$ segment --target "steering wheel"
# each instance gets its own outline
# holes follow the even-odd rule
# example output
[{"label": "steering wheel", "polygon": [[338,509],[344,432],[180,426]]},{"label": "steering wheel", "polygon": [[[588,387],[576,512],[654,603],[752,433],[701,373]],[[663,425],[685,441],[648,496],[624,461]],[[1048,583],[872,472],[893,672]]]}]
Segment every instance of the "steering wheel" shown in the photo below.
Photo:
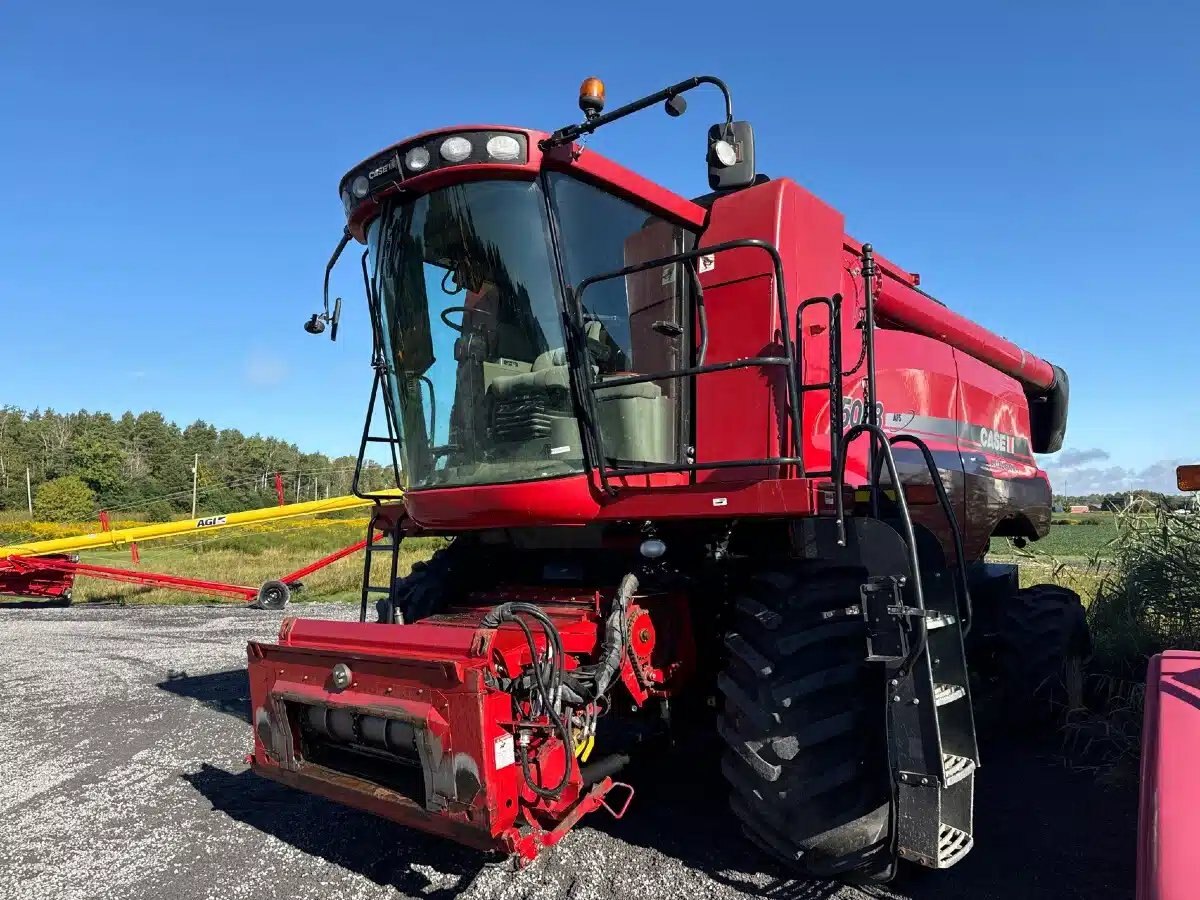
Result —
[{"label": "steering wheel", "polygon": [[462,324],[451,321],[448,317],[448,315],[456,312],[465,314],[467,310],[467,306],[452,306],[443,309],[439,314],[442,321],[446,326],[457,332],[462,333],[464,329]]}]

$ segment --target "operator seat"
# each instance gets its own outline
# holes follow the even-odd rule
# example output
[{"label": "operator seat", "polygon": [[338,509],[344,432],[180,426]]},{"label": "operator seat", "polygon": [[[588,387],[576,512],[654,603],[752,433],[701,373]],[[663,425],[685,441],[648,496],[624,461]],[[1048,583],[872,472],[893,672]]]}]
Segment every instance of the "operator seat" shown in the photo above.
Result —
[{"label": "operator seat", "polygon": [[[494,377],[487,390],[494,433],[500,441],[544,440],[555,434],[579,434],[570,389],[569,371],[564,347],[540,353],[528,372]],[[672,403],[655,383],[644,382],[597,389],[597,412],[607,455],[616,460],[634,462],[669,462],[674,457]],[[586,328],[590,346],[600,345],[601,322],[590,322]],[[627,373],[613,373],[605,377],[615,378]],[[593,371],[598,374],[600,369],[593,364]]]}]

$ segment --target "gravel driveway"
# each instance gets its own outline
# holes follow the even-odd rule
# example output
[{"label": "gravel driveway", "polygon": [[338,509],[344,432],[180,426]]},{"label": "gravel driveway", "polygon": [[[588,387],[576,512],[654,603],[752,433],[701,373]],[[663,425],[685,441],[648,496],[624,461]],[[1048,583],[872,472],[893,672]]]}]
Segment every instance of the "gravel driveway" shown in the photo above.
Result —
[{"label": "gravel driveway", "polygon": [[[723,793],[707,762],[685,756],[649,762],[628,777],[640,790],[622,823],[592,816],[553,851],[519,874],[464,849],[259,779],[242,763],[249,746],[244,665],[246,640],[272,638],[279,615],[223,606],[0,610],[0,898],[16,900],[88,898],[259,899],[275,898],[589,898],[766,897],[781,900],[828,898],[1125,898],[1132,897],[1136,794],[1134,786],[1099,788],[1091,775],[1067,770],[1048,753],[989,742],[978,784],[976,850],[948,873],[923,873],[875,892],[788,879],[737,837],[725,812]],[[346,605],[310,604],[292,608],[296,615],[351,619],[357,611]]]}]

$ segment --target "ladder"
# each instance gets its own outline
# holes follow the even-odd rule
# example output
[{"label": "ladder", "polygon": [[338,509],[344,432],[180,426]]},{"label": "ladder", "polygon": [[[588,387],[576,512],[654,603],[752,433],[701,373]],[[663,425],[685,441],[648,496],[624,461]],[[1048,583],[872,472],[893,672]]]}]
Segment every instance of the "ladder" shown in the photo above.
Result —
[{"label": "ladder", "polygon": [[[895,790],[894,837],[899,857],[932,868],[946,868],[958,862],[973,847],[973,811],[974,777],[979,761],[959,609],[966,609],[948,569],[931,571],[923,581],[925,609],[919,611],[906,604],[904,579],[893,576],[871,579],[861,588],[862,606],[868,626],[868,659],[883,662],[887,684],[887,721],[890,769]],[[907,617],[918,623],[913,632],[923,631],[921,649],[911,647],[903,620]]]},{"label": "ladder", "polygon": [[[364,566],[360,602],[360,622],[366,622],[368,611],[373,600],[379,612],[379,621],[389,623],[393,621],[393,592],[397,580],[399,559],[399,549],[402,539],[398,525],[388,530],[379,524],[379,511],[377,507],[368,527],[368,538],[364,551]],[[388,553],[387,584],[372,583],[375,554]],[[384,540],[372,540],[378,532],[385,532]]]}]

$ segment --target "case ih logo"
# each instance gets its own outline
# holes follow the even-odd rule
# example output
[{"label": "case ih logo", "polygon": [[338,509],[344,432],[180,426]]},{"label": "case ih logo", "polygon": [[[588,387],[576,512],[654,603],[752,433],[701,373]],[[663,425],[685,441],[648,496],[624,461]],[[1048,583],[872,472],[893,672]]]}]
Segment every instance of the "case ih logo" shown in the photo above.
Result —
[{"label": "case ih logo", "polygon": [[201,528],[213,526],[223,525],[226,523],[227,517],[223,515],[197,519],[195,528]]},{"label": "case ih logo", "polygon": [[1002,453],[1015,454],[1015,448],[1016,442],[1013,436],[981,427],[978,442],[983,448]]}]

